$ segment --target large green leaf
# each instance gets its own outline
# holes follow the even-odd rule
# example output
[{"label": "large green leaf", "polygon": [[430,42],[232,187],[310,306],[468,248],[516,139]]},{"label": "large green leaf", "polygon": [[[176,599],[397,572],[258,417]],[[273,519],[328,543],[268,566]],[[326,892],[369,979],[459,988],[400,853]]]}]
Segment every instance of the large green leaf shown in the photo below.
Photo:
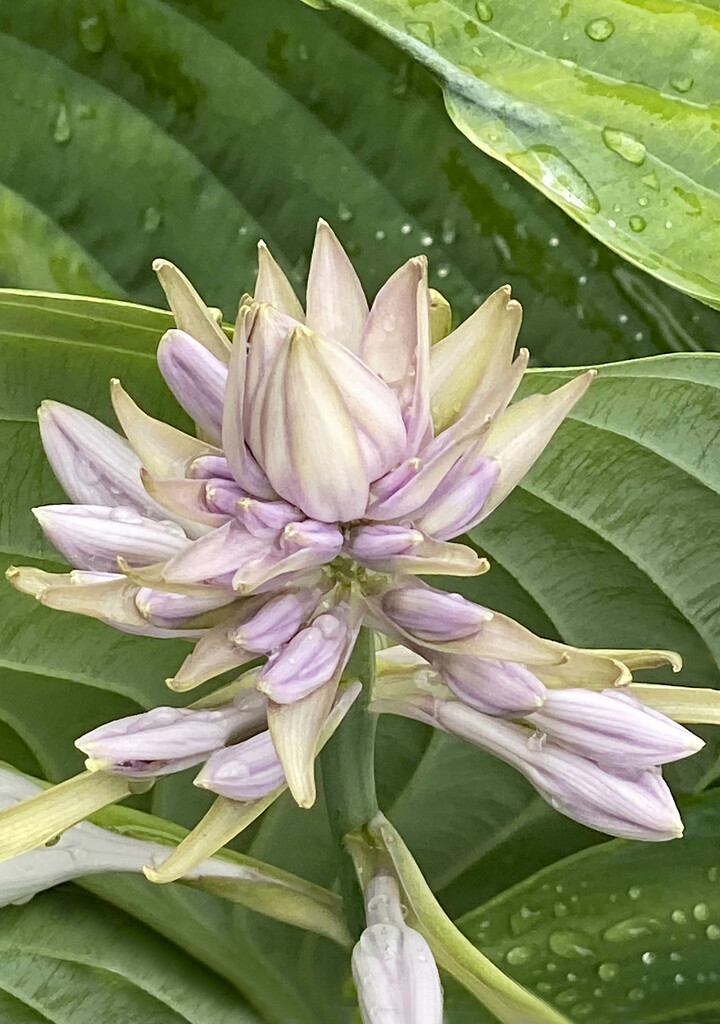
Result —
[{"label": "large green leaf", "polygon": [[[539,464],[520,488],[474,537],[497,565],[487,576],[465,584],[471,596],[517,616],[537,630],[582,644],[678,646],[689,664],[680,682],[717,686],[719,628],[717,526],[720,519],[720,469],[711,452],[720,417],[720,354],[668,356],[607,366]],[[40,447],[33,411],[43,396],[68,401],[112,422],[105,381],[117,373],[150,412],[183,423],[155,367],[152,350],[170,318],[160,311],[108,301],[8,292],[0,294],[0,418],[6,486],[1,532],[6,561],[33,559],[52,568],[60,564],[35,527],[29,507],[60,497]],[[558,817],[510,769],[449,738],[433,736],[415,723],[381,720],[378,765],[383,803],[451,912],[462,913],[557,859],[601,838]],[[77,733],[112,717],[171,698],[162,681],[183,657],[184,644],[125,636],[97,623],[46,610],[7,587],[1,593],[4,628],[0,637],[0,740],[8,758],[26,766],[34,759],[55,779],[71,773],[80,763],[71,743]],[[344,1021],[352,1002],[343,986],[348,970],[347,956],[326,942],[180,887],[154,888],[142,879],[93,880],[93,890],[151,926],[239,988],[269,1021]],[[310,814],[283,798],[243,841],[254,856],[332,886],[338,867],[321,800]],[[191,826],[200,812],[189,777],[163,780],[151,795],[154,812]],[[717,751],[713,744],[676,783],[684,790],[699,786]],[[537,370],[530,375],[526,389],[546,390],[567,378],[570,371]]]},{"label": "large green leaf", "polygon": [[353,13],[412,55],[440,79],[451,118],[474,143],[533,183],[602,242],[656,276],[715,306],[720,305],[720,279],[713,244],[720,211],[717,63],[720,56],[720,12],[714,3],[628,3],[624,0],[607,0],[600,7],[592,0],[577,0],[561,4],[475,0],[331,0],[334,6]]},{"label": "large green leaf", "polygon": [[[720,792],[712,790],[687,811],[688,831],[685,840],[655,845],[615,841],[562,860],[467,915],[459,924],[468,936],[506,971],[562,1009],[572,1020],[598,1024],[625,1020],[647,1024],[685,1024],[720,1020],[720,976],[717,945],[720,941],[720,855],[717,838],[720,827]],[[476,1005],[454,989],[449,1012],[454,1024],[476,1022]]]},{"label": "large green leaf", "polygon": [[259,1024],[260,1019],[246,1006],[230,985],[205,971],[200,965],[128,916],[75,889],[69,888],[41,895],[27,905],[3,910],[0,937],[0,1019],[7,1024],[95,1024],[99,1021],[158,1024]]},{"label": "large green leaf", "polygon": [[[601,246],[526,183],[475,148],[449,123],[431,76],[395,48],[343,14],[312,12],[297,0],[94,0],[0,0],[0,113],[6,142],[0,153],[0,282],[8,285],[130,297],[145,302],[161,301],[149,264],[156,255],[168,256],[182,266],[207,298],[231,316],[239,294],[253,283],[256,239],[263,235],[296,281],[303,281],[315,219],[322,214],[340,231],[370,292],[405,259],[423,250],[430,254],[432,283],[448,294],[460,315],[467,315],[481,296],[509,280],[526,309],[524,340],[539,362],[559,364],[605,361],[658,352],[718,348],[717,315],[623,262]],[[413,18],[431,17],[438,4],[418,8]]]}]

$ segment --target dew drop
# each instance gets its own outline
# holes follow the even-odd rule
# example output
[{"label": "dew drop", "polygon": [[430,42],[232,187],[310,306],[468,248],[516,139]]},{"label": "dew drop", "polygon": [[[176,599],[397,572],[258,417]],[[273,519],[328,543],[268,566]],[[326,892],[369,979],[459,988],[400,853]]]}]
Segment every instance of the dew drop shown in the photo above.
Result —
[{"label": "dew drop", "polygon": [[530,908],[526,906],[522,906],[519,911],[511,915],[510,920],[510,928],[513,934],[517,936],[525,933],[533,928],[536,922],[542,915],[541,911],[534,911]]},{"label": "dew drop", "polygon": [[352,210],[345,203],[341,202],[338,206],[338,216],[339,220],[343,222],[347,222],[352,220],[354,215]]},{"label": "dew drop", "polygon": [[420,241],[423,246],[430,246],[433,244],[434,240],[432,236],[428,234],[426,234],[421,237]]},{"label": "dew drop", "polygon": [[65,144],[69,142],[72,136],[72,128],[69,114],[66,102],[60,101],[53,125],[52,137],[54,141],[59,144]]},{"label": "dew drop", "polygon": [[636,987],[629,990],[627,995],[630,1000],[635,1002],[640,1001],[644,999],[645,995],[644,991],[640,987]]},{"label": "dew drop", "polygon": [[709,916],[709,910],[707,904],[703,903],[697,903],[693,909],[693,916],[696,921],[703,922],[708,920]]},{"label": "dew drop", "polygon": [[545,744],[547,738],[545,733],[539,730],[535,731],[529,735],[526,741],[526,745],[529,751],[536,752],[541,751]]},{"label": "dew drop", "polygon": [[615,942],[623,942],[650,935],[661,929],[660,922],[655,919],[647,917],[636,917],[621,921],[611,926],[604,932],[603,937],[606,941]]},{"label": "dew drop", "polygon": [[707,938],[713,941],[720,940],[720,927],[715,924],[710,924],[706,929],[705,933]]},{"label": "dew drop", "polygon": [[641,958],[643,963],[647,966],[651,965],[655,962],[656,958],[656,954],[652,952],[648,951],[643,954]]},{"label": "dew drop", "polygon": [[637,201],[639,206],[644,207],[648,206],[648,201],[647,197],[640,197]]},{"label": "dew drop", "polygon": [[594,957],[594,952],[589,946],[588,938],[584,933],[577,931],[559,931],[551,933],[549,940],[550,949],[559,956],[570,959],[584,959]]},{"label": "dew drop", "polygon": [[400,229],[402,235],[406,235],[412,232],[412,226],[408,223],[403,223]]},{"label": "dew drop", "polygon": [[536,986],[537,991],[541,993],[545,994],[549,993],[552,989],[552,985],[545,981],[539,981]]},{"label": "dew drop", "polygon": [[673,190],[686,204],[690,208],[687,212],[689,216],[698,216],[702,214],[702,205],[698,196],[694,192],[688,191],[676,185]]},{"label": "dew drop", "polygon": [[645,176],[641,179],[647,186],[657,191],[660,187],[660,183],[658,178],[655,172],[651,172],[651,173]]},{"label": "dew drop", "polygon": [[685,981],[685,977],[681,973],[677,973],[674,977],[674,982],[679,985],[684,983]]},{"label": "dew drop", "polygon": [[582,1002],[574,1005],[572,1009],[572,1015],[574,1019],[581,1020],[591,1015],[594,1009],[593,1003],[587,1002]]},{"label": "dew drop", "polygon": [[685,913],[680,909],[674,909],[671,914],[671,919],[674,923],[679,924],[685,924],[687,921],[687,917]]},{"label": "dew drop", "polygon": [[525,964],[533,957],[533,950],[527,946],[517,946],[510,949],[505,958],[510,965],[517,966]]},{"label": "dew drop", "polygon": [[556,1003],[561,1006],[569,1006],[577,1001],[579,994],[577,990],[572,988],[560,992],[555,998]]},{"label": "dew drop", "polygon": [[484,0],[476,0],[475,7],[476,14],[479,20],[483,23],[488,23],[492,21],[493,17],[493,12],[491,6]]},{"label": "dew drop", "polygon": [[386,235],[385,231],[381,229],[379,229],[375,232],[375,236],[376,240],[381,241],[385,239]]},{"label": "dew drop", "polygon": [[591,213],[597,213],[600,209],[600,203],[595,193],[588,182],[572,163],[555,147],[543,144],[539,144],[519,153],[508,154],[507,158],[515,166],[537,180],[557,194],[561,199],[578,209]]},{"label": "dew drop", "polygon": [[639,215],[632,215],[629,220],[629,226],[633,232],[638,233],[644,231],[647,225],[645,218]]},{"label": "dew drop", "polygon": [[[639,898],[642,894],[642,890],[639,886],[634,886],[628,889],[628,895],[631,900],[635,900]],[[625,314],[625,319],[620,322],[627,322],[627,317]]]},{"label": "dew drop", "polygon": [[431,47],[435,48],[435,33],[433,25],[429,22],[423,21],[407,21],[406,27],[410,34],[423,43]]},{"label": "dew drop", "polygon": [[158,230],[162,222],[163,216],[160,210],[156,206],[151,206],[146,208],[143,215],[143,229],[148,233],[153,233]]},{"label": "dew drop", "polygon": [[107,26],[103,14],[96,14],[81,19],[78,24],[78,37],[81,45],[88,53],[95,54],[101,53],[104,49],[107,41]]},{"label": "dew drop", "polygon": [[714,882],[720,881],[720,866],[713,866],[708,869],[707,876],[709,881]]},{"label": "dew drop", "polygon": [[609,19],[604,17],[591,20],[585,25],[585,34],[594,41],[601,42],[609,38],[615,30],[615,24]]},{"label": "dew drop", "polygon": [[676,951],[670,952],[670,960],[674,962],[678,962],[682,960],[682,954]]},{"label": "dew drop", "polygon": [[566,905],[559,901],[554,904],[554,915],[559,918],[564,917],[568,914],[568,909]]},{"label": "dew drop", "polygon": [[607,148],[616,153],[628,162],[638,166],[643,165],[646,155],[646,146],[636,138],[628,133],[619,130],[605,127],[602,132],[602,139]]},{"label": "dew drop", "polygon": [[445,265],[443,265],[438,268],[437,272],[437,276],[442,279],[446,278],[449,273],[449,268]]},{"label": "dew drop", "polygon": [[694,86],[694,79],[689,74],[679,73],[675,73],[670,76],[669,80],[671,87],[680,93],[686,93]]},{"label": "dew drop", "polygon": [[608,982],[614,980],[617,976],[619,972],[619,965],[612,962],[606,962],[599,965],[597,973],[601,980]]},{"label": "dew drop", "polygon": [[558,237],[554,236],[552,236],[549,240],[548,244],[552,247],[558,247],[560,243],[560,241]]}]

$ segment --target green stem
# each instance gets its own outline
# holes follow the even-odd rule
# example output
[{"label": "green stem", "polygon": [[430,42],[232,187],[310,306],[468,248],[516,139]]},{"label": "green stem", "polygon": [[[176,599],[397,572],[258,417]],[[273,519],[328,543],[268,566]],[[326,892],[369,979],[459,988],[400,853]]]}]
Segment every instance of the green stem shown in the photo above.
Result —
[{"label": "green stem", "polygon": [[370,628],[362,627],[344,674],[346,678],[358,679],[364,684],[361,692],[330,742],[325,746],[320,756],[325,796],[330,825],[338,847],[342,851],[340,884],[350,931],[356,937],[364,928],[364,908],[362,896],[350,858],[345,855],[345,837],[370,821],[378,811],[375,783],[374,751],[375,745],[376,717],[368,711],[375,671],[375,650],[374,633]]}]

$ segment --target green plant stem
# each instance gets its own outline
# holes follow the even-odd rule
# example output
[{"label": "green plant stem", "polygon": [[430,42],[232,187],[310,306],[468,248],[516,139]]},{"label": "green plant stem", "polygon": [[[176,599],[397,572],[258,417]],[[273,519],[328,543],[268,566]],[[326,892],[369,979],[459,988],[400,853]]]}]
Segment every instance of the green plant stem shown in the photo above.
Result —
[{"label": "green plant stem", "polygon": [[351,859],[345,855],[345,837],[370,821],[378,811],[375,783],[374,753],[375,745],[376,717],[368,711],[375,670],[375,647],[373,630],[362,626],[345,672],[345,677],[362,681],[362,690],[332,739],[323,750],[320,756],[324,790],[330,826],[341,854],[340,883],[350,931],[356,937],[364,926],[364,908],[362,896],[354,871]]}]

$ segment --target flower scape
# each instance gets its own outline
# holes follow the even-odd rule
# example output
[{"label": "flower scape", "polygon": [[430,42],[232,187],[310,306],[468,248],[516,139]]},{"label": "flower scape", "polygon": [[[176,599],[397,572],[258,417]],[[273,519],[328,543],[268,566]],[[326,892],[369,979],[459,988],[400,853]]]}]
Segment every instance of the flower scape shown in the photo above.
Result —
[{"label": "flower scape", "polygon": [[[350,261],[330,227],[320,220],[311,259],[305,308],[263,242],[254,294],[242,297],[232,339],[179,270],[163,259],[154,264],[178,325],[159,341],[158,366],[171,391],[198,427],[194,437],[142,412],[116,379],[111,384],[113,405],[124,437],[81,411],[49,400],[38,411],[42,440],[51,466],[72,503],[33,510],[46,536],[74,568],[64,575],[15,566],[7,573],[12,585],[50,607],[98,618],[119,629],[160,638],[182,637],[193,646],[168,687],[184,692],[244,666],[239,677],[185,708],[163,707],[103,725],[76,740],[89,771],[5,812],[3,856],[21,855],[87,815],[169,773],[199,765],[195,783],[219,796],[207,817],[177,848],[145,865],[149,879],[168,882],[193,872],[287,789],[302,808],[316,800],[315,758],[356,702],[369,715],[390,713],[420,720],[490,752],[517,768],[556,810],[613,836],[649,841],[679,838],[683,825],[660,766],[699,751],[702,741],[663,712],[673,688],[632,684],[632,671],[681,661],[672,651],[580,649],[539,637],[509,617],[427,583],[424,577],[478,577],[490,567],[469,543],[453,540],[484,521],[518,484],[591,383],[595,371],[586,371],[553,392],[513,400],[529,362],[527,350],[515,351],[522,310],[504,286],[454,331],[443,298],[428,288],[426,258],[412,258],[391,276],[370,307]],[[368,923],[352,958],[363,1018],[370,1024],[440,1024],[443,992],[428,944],[400,912],[403,879],[386,859],[363,879]],[[360,679],[346,667],[360,635],[376,651],[374,679]]]}]

